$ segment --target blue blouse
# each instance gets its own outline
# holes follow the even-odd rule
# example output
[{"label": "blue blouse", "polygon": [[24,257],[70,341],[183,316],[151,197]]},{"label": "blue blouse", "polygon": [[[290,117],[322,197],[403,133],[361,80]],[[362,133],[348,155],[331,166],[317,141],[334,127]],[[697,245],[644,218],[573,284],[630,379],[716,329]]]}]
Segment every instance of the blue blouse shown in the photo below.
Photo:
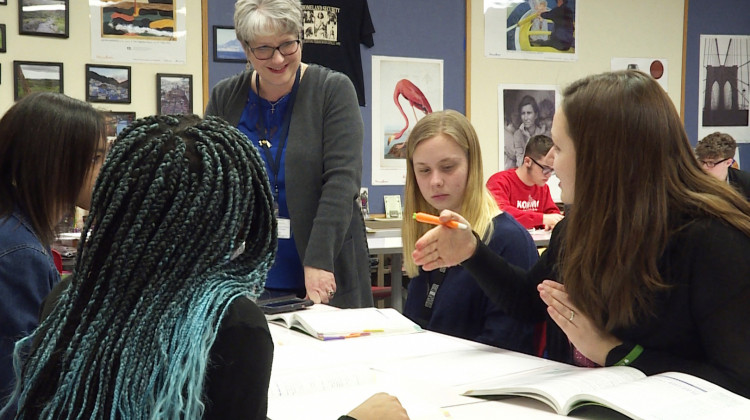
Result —
[{"label": "blue blouse", "polygon": [[[281,139],[281,127],[289,102],[289,95],[283,97],[272,106],[270,102],[258,96],[253,90],[249,88],[249,96],[238,126],[239,130],[243,132],[258,149],[264,161],[274,195],[278,200],[278,217],[290,219],[287,203],[284,172],[286,148],[282,150],[278,173],[274,174],[268,158],[275,159]],[[291,232],[290,239],[278,239],[277,253],[275,261],[267,276],[266,287],[271,289],[288,290],[305,290],[303,266],[294,242],[294,233]],[[271,145],[269,149],[260,146],[258,141],[262,138],[268,139]],[[265,131],[259,120],[259,110],[264,113]]]}]

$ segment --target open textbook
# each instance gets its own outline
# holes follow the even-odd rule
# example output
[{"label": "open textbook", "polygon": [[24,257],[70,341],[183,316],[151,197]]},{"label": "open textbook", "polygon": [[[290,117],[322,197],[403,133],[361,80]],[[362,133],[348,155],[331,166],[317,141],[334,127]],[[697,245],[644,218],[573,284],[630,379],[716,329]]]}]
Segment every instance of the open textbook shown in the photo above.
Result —
[{"label": "open textbook", "polygon": [[750,412],[750,401],[702,379],[684,373],[668,372],[651,376],[647,376],[635,368],[622,366],[599,368],[587,368],[565,365],[555,365],[533,369],[483,382],[477,385],[484,388],[471,389],[463,394],[469,396],[521,396],[533,398],[547,404],[559,414],[567,415],[579,407],[594,405],[602,406],[634,419],[645,419],[676,420],[718,418],[724,419],[747,418]]},{"label": "open textbook", "polygon": [[285,327],[298,329],[316,338],[323,340],[329,340],[349,338],[376,334],[401,334],[422,331],[419,326],[392,308],[379,309],[375,308],[355,308],[357,309],[325,310],[306,309],[294,312],[266,315],[267,320]]}]

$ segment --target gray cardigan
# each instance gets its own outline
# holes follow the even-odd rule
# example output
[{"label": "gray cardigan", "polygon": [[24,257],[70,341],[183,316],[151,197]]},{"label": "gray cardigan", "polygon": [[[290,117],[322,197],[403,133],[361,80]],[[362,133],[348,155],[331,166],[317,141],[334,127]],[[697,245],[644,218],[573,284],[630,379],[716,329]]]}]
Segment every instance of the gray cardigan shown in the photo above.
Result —
[{"label": "gray cardigan", "polygon": [[[286,148],[285,172],[288,208],[296,247],[304,266],[309,266],[333,272],[337,283],[337,292],[330,304],[340,307],[360,307],[373,305],[369,267],[369,259],[363,218],[356,199],[359,193],[362,172],[363,124],[355,91],[351,82],[345,75],[317,65],[309,65],[303,75],[295,101]],[[220,116],[236,127],[239,123],[251,86],[252,68],[222,81],[213,88],[205,114]]]}]

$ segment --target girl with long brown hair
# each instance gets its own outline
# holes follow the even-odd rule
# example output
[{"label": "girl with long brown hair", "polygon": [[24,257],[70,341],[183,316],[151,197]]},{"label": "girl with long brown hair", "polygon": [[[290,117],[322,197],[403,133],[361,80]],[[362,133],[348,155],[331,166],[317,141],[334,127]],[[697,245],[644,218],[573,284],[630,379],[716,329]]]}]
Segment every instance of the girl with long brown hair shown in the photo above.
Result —
[{"label": "girl with long brown hair", "polygon": [[[516,318],[535,321],[548,319],[547,342],[550,359],[586,366],[630,365],[649,375],[667,371],[681,371],[700,377],[750,398],[750,366],[747,362],[750,334],[746,324],[750,311],[750,204],[728,185],[717,182],[699,168],[675,106],[657,82],[637,70],[599,74],[579,80],[568,87],[553,122],[554,167],[561,182],[562,199],[570,208],[565,219],[554,229],[549,248],[529,272],[514,267],[490,251],[470,233],[453,229],[432,229],[416,242],[413,258],[425,271],[460,264],[472,273],[486,293]],[[440,219],[467,222],[458,213],[443,211]]]}]

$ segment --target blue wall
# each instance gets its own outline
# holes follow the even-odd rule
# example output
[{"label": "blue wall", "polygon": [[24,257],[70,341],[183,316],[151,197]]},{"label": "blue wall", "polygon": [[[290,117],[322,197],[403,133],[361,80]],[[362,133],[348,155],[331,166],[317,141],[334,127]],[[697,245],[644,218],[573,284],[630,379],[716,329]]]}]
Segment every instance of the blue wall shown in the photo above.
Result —
[{"label": "blue wall", "polygon": [[[374,55],[437,59],[444,59],[444,89],[443,108],[465,112],[465,83],[466,79],[465,58],[465,42],[466,2],[456,0],[442,1],[428,0],[369,0],[368,4],[375,29],[373,48],[361,46],[366,95],[368,105],[360,108],[365,127],[362,187],[369,187],[370,213],[384,213],[383,195],[403,194],[403,186],[371,186],[371,156],[372,110],[369,106],[372,98],[371,81],[371,62]],[[244,70],[244,63],[213,62],[213,25],[233,26],[234,0],[209,0],[207,9],[209,44],[209,91],[219,80]]]},{"label": "blue wall", "polygon": [[[699,80],[700,52],[700,35],[750,35],[750,0],[694,0],[689,2],[688,13],[684,95],[685,99],[685,108],[684,117],[686,130],[692,144],[696,145],[699,139],[697,138],[699,117],[698,111],[699,97]],[[742,169],[746,171],[750,170],[750,143],[739,144],[739,152]]]}]

